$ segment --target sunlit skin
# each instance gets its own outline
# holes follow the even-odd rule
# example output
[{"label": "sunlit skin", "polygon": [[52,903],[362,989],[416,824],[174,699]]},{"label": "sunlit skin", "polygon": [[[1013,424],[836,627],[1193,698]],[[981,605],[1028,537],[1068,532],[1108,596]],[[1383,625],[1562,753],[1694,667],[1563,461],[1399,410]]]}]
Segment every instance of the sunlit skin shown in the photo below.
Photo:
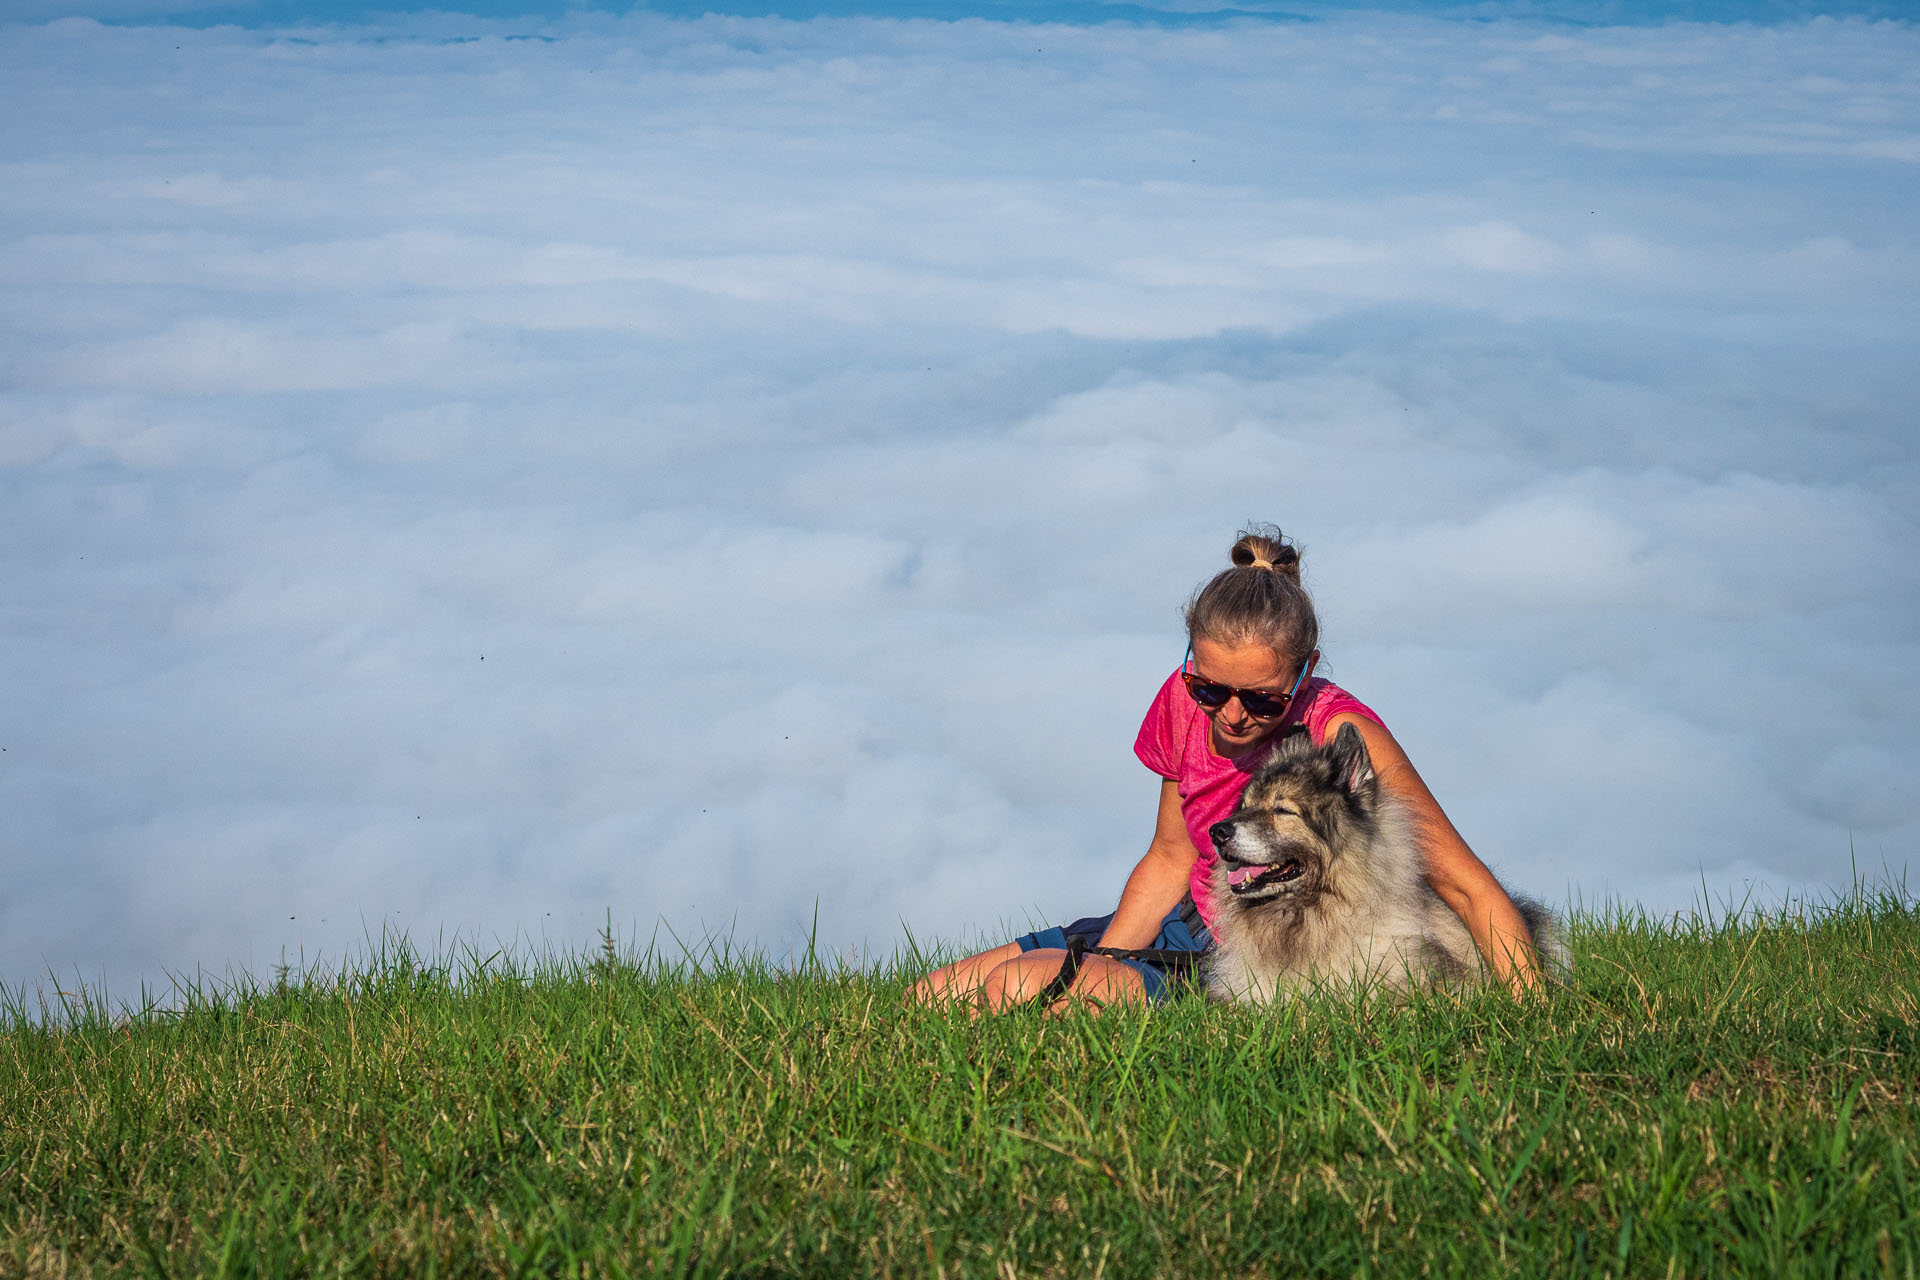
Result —
[{"label": "sunlit skin", "polygon": [[[1426,858],[1426,880],[1465,923],[1495,972],[1518,994],[1538,987],[1538,963],[1519,913],[1499,883],[1460,836],[1392,735],[1366,718],[1348,712],[1331,718],[1324,732],[1329,741],[1343,724],[1353,724],[1365,742],[1381,788],[1410,812]],[[1112,923],[1098,945],[1124,949],[1144,948],[1153,941],[1166,914],[1184,896],[1198,852],[1188,835],[1175,782],[1162,781],[1155,832],[1148,850],[1128,878]],[[1066,953],[1043,949],[1023,953],[1011,942],[935,970],[911,990],[911,999],[927,1002],[972,998],[978,1008],[996,1011],[1034,998],[1058,972]],[[1284,694],[1299,673],[1299,664],[1260,644],[1232,645],[1195,637],[1191,670],[1202,679],[1252,691]],[[1219,708],[1203,709],[1211,721],[1211,748],[1224,757],[1237,758],[1265,746],[1286,718],[1252,716],[1235,695]],[[1110,958],[1088,955],[1071,989],[1074,996],[1099,1004],[1146,1000],[1145,986],[1137,971]],[[1308,676],[1320,659],[1317,650],[1309,658]]]}]

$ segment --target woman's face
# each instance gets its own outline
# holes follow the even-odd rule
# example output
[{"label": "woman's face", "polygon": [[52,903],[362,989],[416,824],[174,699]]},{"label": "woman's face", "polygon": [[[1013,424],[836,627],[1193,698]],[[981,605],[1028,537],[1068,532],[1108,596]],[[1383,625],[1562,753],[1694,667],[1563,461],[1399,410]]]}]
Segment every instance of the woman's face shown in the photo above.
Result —
[{"label": "woman's face", "polygon": [[[1284,696],[1301,673],[1298,665],[1287,670],[1280,657],[1263,645],[1237,646],[1197,637],[1193,641],[1192,672],[1204,681]],[[1202,708],[1211,721],[1215,749],[1226,755],[1238,755],[1261,744],[1281,726],[1285,715],[1259,719],[1248,712],[1237,695],[1218,708]],[[1311,662],[1317,663],[1317,652]]]}]

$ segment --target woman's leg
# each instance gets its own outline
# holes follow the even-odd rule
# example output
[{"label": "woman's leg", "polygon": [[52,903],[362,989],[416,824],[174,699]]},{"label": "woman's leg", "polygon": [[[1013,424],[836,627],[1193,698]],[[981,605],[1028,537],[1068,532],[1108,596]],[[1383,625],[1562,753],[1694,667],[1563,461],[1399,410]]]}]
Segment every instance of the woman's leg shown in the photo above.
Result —
[{"label": "woman's leg", "polygon": [[[1036,999],[1058,974],[1067,952],[1054,949],[1037,949],[1018,954],[993,968],[978,986],[981,1007],[996,1012]],[[1136,969],[1105,956],[1086,955],[1068,993],[1051,1007],[1061,1011],[1074,997],[1085,1000],[1098,1007],[1127,1002],[1145,1002],[1148,995],[1144,979]]]},{"label": "woman's leg", "polygon": [[[1010,943],[968,957],[932,972],[909,989],[909,999],[918,1003],[945,1003],[973,997],[986,1009],[998,1011],[1035,999],[1057,975],[1067,953],[1057,949],[1021,950],[1018,943]],[[1071,993],[1100,1005],[1144,1001],[1147,997],[1146,984],[1137,970],[1106,957],[1085,955]]]},{"label": "woman's leg", "polygon": [[1014,942],[978,953],[933,971],[911,987],[907,996],[911,1002],[925,1004],[941,1004],[973,996],[996,967],[1023,954],[1019,944]]}]

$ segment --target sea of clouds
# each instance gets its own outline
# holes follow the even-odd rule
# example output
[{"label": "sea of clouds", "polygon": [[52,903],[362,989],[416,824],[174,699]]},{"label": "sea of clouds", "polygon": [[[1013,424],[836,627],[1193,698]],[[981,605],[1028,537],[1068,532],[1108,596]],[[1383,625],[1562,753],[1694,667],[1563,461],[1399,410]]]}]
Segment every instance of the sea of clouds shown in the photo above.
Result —
[{"label": "sea of clouds", "polygon": [[589,947],[608,920],[622,936],[889,955],[905,936],[957,943],[1110,907],[1150,832],[1158,783],[1130,755],[1139,716],[1183,649],[1178,609],[1248,518],[1277,521],[1302,541],[1331,675],[1382,712],[1469,840],[1508,883],[1553,900],[1675,908],[1843,889],[1859,869],[1901,875],[1920,838],[1920,342],[1920,27],[1859,21],[1593,30],[1382,15],[1189,28],[638,17],[509,24],[442,18],[280,32],[109,27],[78,19],[0,27],[0,328],[0,980],[111,987],[346,955],[393,928],[426,945]]}]

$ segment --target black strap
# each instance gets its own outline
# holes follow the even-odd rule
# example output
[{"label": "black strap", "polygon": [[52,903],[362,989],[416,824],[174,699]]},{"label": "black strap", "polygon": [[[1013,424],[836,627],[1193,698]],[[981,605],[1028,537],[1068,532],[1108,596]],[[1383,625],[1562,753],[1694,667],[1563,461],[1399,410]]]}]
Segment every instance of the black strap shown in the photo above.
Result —
[{"label": "black strap", "polygon": [[1082,938],[1069,937],[1065,957],[1059,971],[1034,999],[1035,1003],[1048,1006],[1061,997],[1071,985],[1081,967],[1083,956],[1091,954],[1121,960],[1138,960],[1176,970],[1188,967],[1197,961],[1201,953],[1189,950],[1171,949],[1122,949],[1087,945]]},{"label": "black strap", "polygon": [[[1033,1000],[1040,1005],[1048,1007],[1064,994],[1076,978],[1085,955],[1092,954],[1115,959],[1142,961],[1177,970],[1192,965],[1201,953],[1190,950],[1170,949],[1123,949],[1089,945],[1084,935],[1068,935],[1066,956],[1058,972]],[[1206,926],[1190,894],[1183,896],[1177,908],[1182,921],[1196,937]]]},{"label": "black strap", "polygon": [[1069,936],[1065,959],[1056,975],[1035,998],[1035,1002],[1046,1008],[1062,996],[1077,976],[1083,955],[1089,949],[1083,936]]},{"label": "black strap", "polygon": [[1057,974],[1032,1001],[1044,1007],[1050,1006],[1065,994],[1077,975],[1084,955],[1097,955],[1115,959],[1144,961],[1172,969],[1179,969],[1190,965],[1198,959],[1199,953],[1185,950],[1169,949],[1122,949],[1086,945],[1080,937],[1069,937],[1065,958]]},{"label": "black strap", "polygon": [[1190,960],[1198,956],[1196,952],[1172,949],[1123,949],[1092,946],[1085,948],[1087,953],[1118,959],[1146,961],[1158,964],[1171,964],[1183,959]]}]

